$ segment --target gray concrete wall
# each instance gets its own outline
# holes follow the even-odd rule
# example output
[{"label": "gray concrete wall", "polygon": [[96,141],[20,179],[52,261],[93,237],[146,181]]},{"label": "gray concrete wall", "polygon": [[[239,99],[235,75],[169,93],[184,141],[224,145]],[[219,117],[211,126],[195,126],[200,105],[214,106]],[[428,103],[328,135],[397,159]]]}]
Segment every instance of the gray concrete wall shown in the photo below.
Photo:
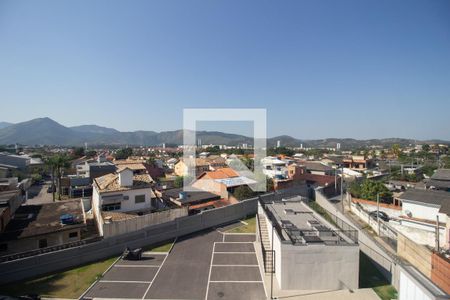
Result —
[{"label": "gray concrete wall", "polygon": [[103,240],[89,244],[34,256],[7,262],[0,263],[0,284],[3,284],[28,278],[36,277],[58,271],[75,267],[80,265],[114,256],[120,255],[124,250],[128,246],[132,248],[142,247],[209,228],[240,219],[257,212],[257,206],[258,198],[253,198],[225,207],[204,211],[198,215],[182,217],[172,221],[147,227],[137,231],[103,239]]},{"label": "gray concrete wall", "polygon": [[291,289],[296,290],[325,290],[348,289],[357,289],[359,280],[359,248],[357,245],[347,246],[332,246],[318,245],[298,246],[281,244],[281,288],[287,290]]},{"label": "gray concrete wall", "polygon": [[352,220],[340,211],[332,204],[328,200],[323,194],[320,189],[316,189],[315,197],[317,203],[330,213],[335,215],[349,224],[355,225],[354,228],[358,230],[358,239],[360,250],[364,253],[373,261],[375,265],[391,283],[394,287],[398,288],[398,273],[396,270],[397,263],[394,257],[390,256],[383,248],[370,237],[367,233],[356,226]]},{"label": "gray concrete wall", "polygon": [[146,227],[175,220],[175,219],[189,215],[188,214],[188,207],[182,207],[159,212],[156,212],[121,221],[112,221],[109,223],[103,223],[103,234],[105,238],[107,238],[123,234],[137,231]]}]

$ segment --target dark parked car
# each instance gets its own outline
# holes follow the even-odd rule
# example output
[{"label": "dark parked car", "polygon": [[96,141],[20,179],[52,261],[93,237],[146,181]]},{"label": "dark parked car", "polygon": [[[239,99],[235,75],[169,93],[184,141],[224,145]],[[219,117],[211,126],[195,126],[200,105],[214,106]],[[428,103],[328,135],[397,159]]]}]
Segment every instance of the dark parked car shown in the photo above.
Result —
[{"label": "dark parked car", "polygon": [[54,185],[50,185],[47,189],[47,193],[51,193],[56,192],[56,187]]},{"label": "dark parked car", "polygon": [[143,252],[142,248],[139,248],[131,250],[128,246],[123,253],[123,258],[127,260],[141,260],[142,256],[142,252]]},{"label": "dark parked car", "polygon": [[[388,222],[389,220],[389,216],[385,213],[381,211],[379,211],[378,213],[378,217],[379,216],[381,220]],[[377,211],[373,211],[369,213],[369,216],[375,219],[376,221],[377,217]]]}]

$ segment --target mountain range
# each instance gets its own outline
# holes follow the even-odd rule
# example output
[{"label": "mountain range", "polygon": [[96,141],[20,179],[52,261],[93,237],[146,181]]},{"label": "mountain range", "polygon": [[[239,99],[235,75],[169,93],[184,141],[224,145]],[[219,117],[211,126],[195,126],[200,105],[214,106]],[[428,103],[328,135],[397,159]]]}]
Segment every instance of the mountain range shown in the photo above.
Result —
[{"label": "mountain range", "polygon": [[[93,145],[130,145],[155,146],[164,144],[169,145],[179,145],[183,144],[183,130],[157,132],[153,131],[144,131],[122,132],[115,129],[94,125],[85,125],[70,127],[66,127],[51,119],[47,118],[39,118],[24,122],[14,124],[6,122],[0,122],[0,144],[6,145],[16,143],[26,145],[49,145],[80,146],[86,143]],[[416,143],[416,140],[398,138],[376,139],[360,140],[348,138],[334,138],[315,140],[302,140],[285,135],[269,138],[267,141],[268,147],[274,147],[279,140],[282,146],[299,147],[297,146],[320,148],[336,147],[337,142],[341,144],[341,149],[378,145],[389,146],[393,144],[407,145]],[[241,135],[212,131],[197,131],[197,138],[201,140],[204,145],[208,144],[223,145],[253,144],[253,138]],[[428,143],[450,143],[447,141],[435,140],[422,141]]]}]

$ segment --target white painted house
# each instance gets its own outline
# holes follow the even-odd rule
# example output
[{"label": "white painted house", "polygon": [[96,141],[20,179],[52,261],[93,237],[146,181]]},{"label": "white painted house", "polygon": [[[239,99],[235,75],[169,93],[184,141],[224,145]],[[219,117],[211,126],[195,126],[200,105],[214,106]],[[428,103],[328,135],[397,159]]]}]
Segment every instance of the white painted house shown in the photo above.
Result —
[{"label": "white painted house", "polygon": [[262,159],[261,163],[263,167],[263,172],[266,176],[270,178],[283,179],[288,178],[288,173],[287,164],[285,161],[281,160],[276,157],[269,156]]},{"label": "white painted house", "polygon": [[[448,249],[450,245],[450,193],[448,192],[432,190],[409,189],[398,197],[402,204],[402,216],[400,216],[401,225],[402,225],[430,232],[434,232],[436,228],[438,224],[440,232],[444,231],[445,233],[444,247]],[[436,223],[439,219],[439,224]]]},{"label": "white painted house", "polygon": [[148,174],[139,174],[135,175],[132,170],[128,168],[124,168],[116,173],[105,175],[94,179],[93,187],[92,206],[93,212],[97,219],[98,224],[103,224],[102,216],[102,212],[108,211],[123,212],[147,212],[158,208],[158,201],[151,187],[153,180]]}]

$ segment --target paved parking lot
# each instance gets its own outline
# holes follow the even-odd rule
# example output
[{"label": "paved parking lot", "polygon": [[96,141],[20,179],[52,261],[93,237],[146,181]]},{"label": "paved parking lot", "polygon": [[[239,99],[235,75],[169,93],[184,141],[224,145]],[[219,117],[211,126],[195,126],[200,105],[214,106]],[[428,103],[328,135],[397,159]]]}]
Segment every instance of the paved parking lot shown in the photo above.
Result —
[{"label": "paved parking lot", "polygon": [[178,239],[169,254],[160,254],[146,253],[141,261],[118,260],[93,287],[86,293],[85,298],[112,298],[135,299],[206,299],[211,300],[222,299],[266,299],[266,295],[261,271],[259,267],[253,243],[255,239],[255,234],[233,234],[225,233],[215,230],[210,230]]},{"label": "paved parking lot", "polygon": [[163,254],[145,253],[141,261],[132,261],[120,259],[106,272],[102,279],[95,284],[88,292],[85,296],[85,298],[122,298],[141,299],[154,279],[154,278],[165,259],[167,255]]}]

